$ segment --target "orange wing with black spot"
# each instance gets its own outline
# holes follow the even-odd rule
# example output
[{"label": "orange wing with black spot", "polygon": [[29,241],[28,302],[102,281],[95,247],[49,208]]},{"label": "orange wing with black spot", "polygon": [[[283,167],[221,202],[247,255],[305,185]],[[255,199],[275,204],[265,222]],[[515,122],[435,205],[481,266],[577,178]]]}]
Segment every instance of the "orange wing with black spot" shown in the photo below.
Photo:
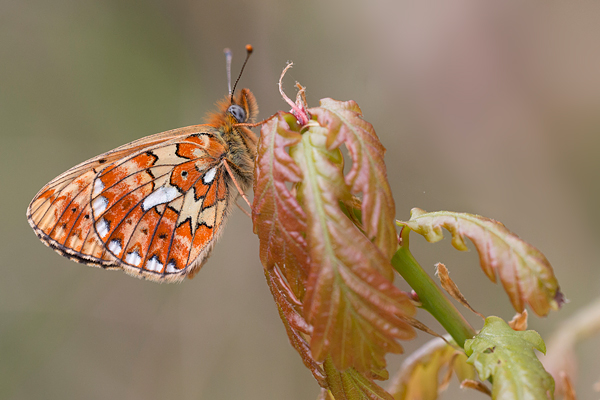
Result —
[{"label": "orange wing with black spot", "polygon": [[213,247],[237,194],[229,188],[230,179],[222,164],[228,148],[221,140],[217,129],[209,125],[198,125],[166,132],[136,141],[80,164],[53,180],[40,191],[28,208],[28,220],[41,240],[60,253],[76,261],[96,266],[121,269],[132,275],[158,281],[178,281],[197,272]]}]

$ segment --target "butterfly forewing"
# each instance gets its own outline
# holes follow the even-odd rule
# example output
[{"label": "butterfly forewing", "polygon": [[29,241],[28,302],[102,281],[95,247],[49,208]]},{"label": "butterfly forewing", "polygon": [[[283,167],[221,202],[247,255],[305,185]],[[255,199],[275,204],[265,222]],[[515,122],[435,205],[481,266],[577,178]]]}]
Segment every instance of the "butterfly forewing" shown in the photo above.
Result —
[{"label": "butterfly forewing", "polygon": [[106,166],[140,149],[172,138],[172,130],[144,138],[128,144],[79,164],[56,178],[49,183],[37,194],[28,207],[27,216],[30,224],[40,239],[45,243],[60,253],[79,262],[97,264],[106,267],[114,265],[113,257],[105,251],[104,247],[93,232],[93,222],[89,201],[92,191],[92,182],[97,173]]}]

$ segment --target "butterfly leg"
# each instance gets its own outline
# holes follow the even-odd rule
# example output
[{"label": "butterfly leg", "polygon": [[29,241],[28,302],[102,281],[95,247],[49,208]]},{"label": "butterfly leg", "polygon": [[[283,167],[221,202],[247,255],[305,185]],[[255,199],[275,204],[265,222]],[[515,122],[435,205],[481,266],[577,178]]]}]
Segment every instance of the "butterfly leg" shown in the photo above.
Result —
[{"label": "butterfly leg", "polygon": [[236,200],[236,206],[250,218],[252,218],[252,215],[246,210],[241,206],[240,205]]},{"label": "butterfly leg", "polygon": [[248,199],[244,192],[240,187],[237,181],[236,180],[227,160],[223,158],[223,161],[224,165],[233,181],[234,184],[240,194],[244,200],[245,200],[249,207],[251,207],[251,204]]}]

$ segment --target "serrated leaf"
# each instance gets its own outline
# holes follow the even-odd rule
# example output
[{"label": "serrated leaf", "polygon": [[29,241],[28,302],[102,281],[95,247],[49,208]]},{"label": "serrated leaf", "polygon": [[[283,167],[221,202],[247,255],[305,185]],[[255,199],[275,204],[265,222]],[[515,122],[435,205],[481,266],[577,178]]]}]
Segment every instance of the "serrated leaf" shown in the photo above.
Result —
[{"label": "serrated leaf", "polygon": [[327,358],[324,363],[324,367],[327,378],[328,387],[332,396],[337,400],[394,400],[392,396],[379,386],[372,380],[357,372],[354,368],[350,368],[345,371],[341,372],[335,367],[331,358]]},{"label": "serrated leaf", "polygon": [[342,372],[353,366],[359,373],[385,375],[385,354],[389,352],[398,353],[403,350],[397,340],[412,338],[416,333],[401,317],[414,315],[415,309],[407,296],[392,284],[393,272],[389,259],[342,212],[339,203],[351,199],[351,194],[343,176],[341,155],[338,150],[330,150],[326,145],[328,130],[322,127],[312,126],[302,136],[301,141],[290,149],[290,154],[302,171],[304,178],[298,185],[298,195],[307,215],[307,247],[309,251],[310,267],[304,302],[304,317],[313,328],[310,346],[314,360],[323,361],[329,354],[336,368]]},{"label": "serrated leaf", "polygon": [[536,356],[534,348],[545,353],[545,343],[536,331],[515,331],[499,317],[487,317],[483,328],[476,337],[465,342],[465,352],[469,357],[467,362],[473,364],[482,380],[493,378],[492,399],[496,400],[531,400],[554,399],[554,381],[551,375],[545,371],[541,363]]},{"label": "serrated leaf", "polygon": [[393,395],[395,400],[436,400],[439,394],[445,387],[444,379],[440,379],[440,373],[445,370],[449,373],[454,371],[460,381],[475,378],[475,372],[472,366],[466,363],[467,358],[464,353],[451,346],[446,342],[438,338],[430,341],[410,355],[403,363],[401,368],[390,386],[388,392]]},{"label": "serrated leaf", "polygon": [[390,259],[397,248],[397,233],[394,225],[395,213],[395,206],[388,180],[384,160],[385,149],[379,140],[372,125],[361,118],[363,114],[355,101],[338,101],[328,98],[320,100],[320,107],[312,108],[308,110],[322,127],[328,128],[326,146],[328,150],[337,149],[342,143],[346,146],[352,161],[352,166],[345,179],[353,195],[362,194],[362,224],[367,237],[373,240],[383,253]]},{"label": "serrated leaf", "polygon": [[481,267],[490,280],[496,282],[496,272],[516,311],[523,312],[525,303],[528,303],[537,315],[544,316],[552,309],[557,310],[563,304],[563,297],[550,264],[544,255],[537,249],[521,239],[497,221],[476,215],[443,211],[428,213],[415,207],[411,212],[411,219],[407,222],[397,222],[424,236],[430,242],[437,242],[443,238],[442,228],[446,228],[452,235],[452,245],[459,250],[467,250],[464,237],[469,238],[474,244],[479,254]]},{"label": "serrated leaf", "polygon": [[289,155],[286,148],[297,143],[301,138],[300,133],[291,129],[289,123],[295,120],[288,121],[290,114],[280,113],[262,126],[255,169],[253,211],[254,230],[260,241],[260,258],[265,268],[270,269],[277,265],[281,268],[296,296],[302,299],[304,292],[304,283],[307,278],[307,260],[308,256],[304,234],[306,230],[306,217],[302,208],[291,191],[286,187],[286,182],[299,182],[302,178],[302,172]]},{"label": "serrated leaf", "polygon": [[309,346],[303,335],[309,335],[311,330],[302,317],[302,308],[301,303],[297,302],[294,295],[279,272],[277,268],[265,269],[265,274],[268,284],[277,306],[281,319],[284,324],[290,343],[300,355],[305,366],[310,370],[320,386],[324,388],[328,387],[324,370],[321,364],[316,362],[311,354]]}]

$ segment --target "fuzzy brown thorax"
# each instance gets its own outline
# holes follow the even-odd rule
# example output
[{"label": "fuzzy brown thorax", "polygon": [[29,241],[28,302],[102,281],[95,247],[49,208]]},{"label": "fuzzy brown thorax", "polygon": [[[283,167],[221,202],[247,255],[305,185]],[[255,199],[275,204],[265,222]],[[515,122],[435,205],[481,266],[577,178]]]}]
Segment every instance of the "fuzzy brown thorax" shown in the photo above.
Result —
[{"label": "fuzzy brown thorax", "polygon": [[[248,128],[240,125],[254,122],[258,113],[258,106],[253,94],[247,89],[242,89],[237,96],[228,96],[217,104],[217,112],[212,113],[207,116],[207,123],[220,129],[220,138],[229,150],[227,160],[230,164],[235,175],[235,178],[245,191],[252,184],[253,176],[254,162],[256,155],[257,136]],[[245,119],[240,121],[232,113],[228,111],[233,104],[241,107],[244,113]]]}]

